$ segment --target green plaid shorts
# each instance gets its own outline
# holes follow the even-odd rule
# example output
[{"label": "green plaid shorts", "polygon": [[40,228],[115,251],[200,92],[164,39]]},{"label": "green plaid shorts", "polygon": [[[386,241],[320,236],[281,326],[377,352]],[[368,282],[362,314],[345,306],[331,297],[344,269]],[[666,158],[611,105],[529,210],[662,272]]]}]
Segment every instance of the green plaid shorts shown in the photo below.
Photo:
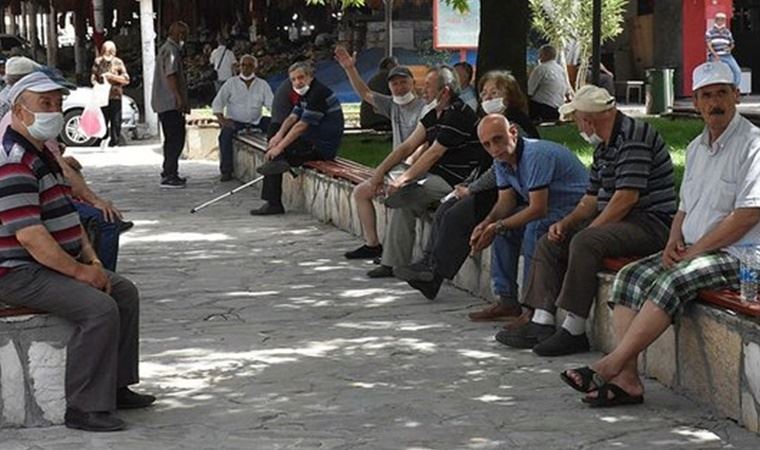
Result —
[{"label": "green plaid shorts", "polygon": [[687,302],[696,299],[698,292],[703,289],[727,288],[739,290],[738,273],[740,264],[738,259],[724,251],[714,251],[678,264],[670,268],[665,268],[662,263],[662,251],[638,261],[629,264],[619,271],[613,283],[611,303],[624,306],[639,311],[647,299],[672,316]]}]

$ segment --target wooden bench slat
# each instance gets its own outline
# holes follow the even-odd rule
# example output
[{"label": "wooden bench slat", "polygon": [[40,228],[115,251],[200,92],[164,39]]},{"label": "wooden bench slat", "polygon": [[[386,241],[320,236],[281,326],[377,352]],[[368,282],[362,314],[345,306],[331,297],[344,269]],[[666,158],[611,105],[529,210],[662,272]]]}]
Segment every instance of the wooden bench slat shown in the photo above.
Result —
[{"label": "wooden bench slat", "polygon": [[32,308],[22,307],[0,307],[0,317],[9,317],[26,315],[33,314],[46,314],[46,311],[37,310]]}]

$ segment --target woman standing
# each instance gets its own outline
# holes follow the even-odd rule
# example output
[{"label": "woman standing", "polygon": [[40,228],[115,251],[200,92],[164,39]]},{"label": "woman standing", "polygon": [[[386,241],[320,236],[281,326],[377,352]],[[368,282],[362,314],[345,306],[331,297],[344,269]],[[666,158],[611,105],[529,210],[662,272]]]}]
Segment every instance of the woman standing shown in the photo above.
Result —
[{"label": "woman standing", "polygon": [[129,83],[130,79],[125,66],[122,60],[116,56],[116,45],[111,41],[105,41],[101,48],[101,56],[96,58],[92,69],[91,81],[93,85],[104,83],[108,83],[111,85],[108,104],[101,109],[103,113],[106,125],[110,130],[108,136],[104,137],[102,147],[106,143],[110,146],[118,146],[121,134],[122,112],[122,102],[123,88]]}]

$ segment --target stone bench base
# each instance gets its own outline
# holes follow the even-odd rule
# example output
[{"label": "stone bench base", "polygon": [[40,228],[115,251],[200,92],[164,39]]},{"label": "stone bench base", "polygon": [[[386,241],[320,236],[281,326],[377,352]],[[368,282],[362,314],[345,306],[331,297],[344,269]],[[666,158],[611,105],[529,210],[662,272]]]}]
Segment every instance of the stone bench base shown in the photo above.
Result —
[{"label": "stone bench base", "polygon": [[47,314],[40,314],[0,318],[0,428],[46,426],[63,423],[66,404],[65,399],[65,383],[66,345],[73,330],[72,325],[63,319]]}]

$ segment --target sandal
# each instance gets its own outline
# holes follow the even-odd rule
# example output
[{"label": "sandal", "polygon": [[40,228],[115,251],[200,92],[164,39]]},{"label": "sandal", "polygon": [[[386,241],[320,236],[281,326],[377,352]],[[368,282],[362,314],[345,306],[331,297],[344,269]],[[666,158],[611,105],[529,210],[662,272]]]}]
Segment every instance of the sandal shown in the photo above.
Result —
[{"label": "sandal", "polygon": [[[563,371],[560,375],[561,379],[572,388],[579,392],[586,393],[601,389],[602,387],[606,385],[606,380],[588,366],[577,368]],[[581,377],[581,384],[577,384],[568,374],[569,370],[571,370],[576,373]]]},{"label": "sandal", "polygon": [[[593,398],[586,397],[581,400],[591,407],[613,407],[617,406],[642,404],[644,400],[643,395],[637,395],[635,396],[630,394],[614,383],[608,383],[601,386],[598,390],[597,397]],[[614,394],[610,399],[609,393]]]}]

